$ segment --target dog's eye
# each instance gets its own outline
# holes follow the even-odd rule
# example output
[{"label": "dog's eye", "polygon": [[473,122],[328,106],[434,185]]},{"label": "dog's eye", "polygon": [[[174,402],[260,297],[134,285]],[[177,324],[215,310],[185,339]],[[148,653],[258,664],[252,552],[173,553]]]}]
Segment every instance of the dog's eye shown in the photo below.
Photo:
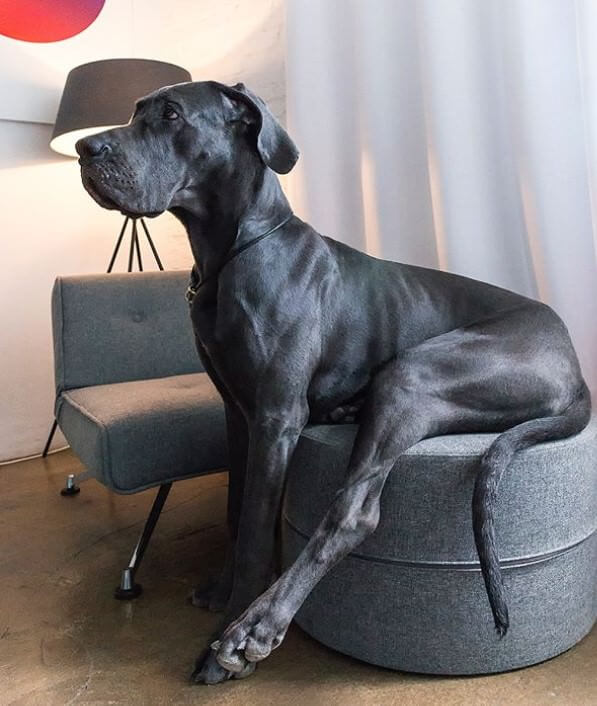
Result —
[{"label": "dog's eye", "polygon": [[166,104],[163,115],[164,118],[170,120],[175,120],[179,117],[178,113],[175,108],[172,104]]}]

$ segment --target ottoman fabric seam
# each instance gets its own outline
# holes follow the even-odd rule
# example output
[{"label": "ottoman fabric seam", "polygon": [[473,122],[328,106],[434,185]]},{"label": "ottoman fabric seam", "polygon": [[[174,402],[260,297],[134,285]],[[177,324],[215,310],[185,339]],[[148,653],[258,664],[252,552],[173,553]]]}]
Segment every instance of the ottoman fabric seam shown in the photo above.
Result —
[{"label": "ottoman fabric seam", "polygon": [[[391,564],[411,568],[424,569],[445,570],[461,572],[480,572],[480,562],[451,562],[447,561],[431,562],[397,559],[372,555],[366,555],[355,552],[351,552],[348,557],[374,563]],[[546,562],[564,555],[595,536],[597,530],[593,530],[590,534],[571,544],[543,554],[500,560],[500,565],[504,570],[520,568]],[[296,533],[308,540],[311,536],[300,529],[283,513],[282,518],[290,528]]]}]

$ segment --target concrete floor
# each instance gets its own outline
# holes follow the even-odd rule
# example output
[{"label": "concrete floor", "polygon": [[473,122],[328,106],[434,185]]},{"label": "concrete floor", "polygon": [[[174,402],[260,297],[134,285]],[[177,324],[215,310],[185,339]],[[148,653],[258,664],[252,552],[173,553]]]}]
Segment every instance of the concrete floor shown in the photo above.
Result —
[{"label": "concrete floor", "polygon": [[357,706],[403,704],[481,705],[562,704],[577,706],[597,704],[597,630],[568,653],[541,665],[502,675],[471,678],[444,678],[398,673],[364,664],[323,647],[293,625],[283,645],[248,680],[209,687],[190,685],[187,680],[193,661],[217,623],[217,616],[188,605],[185,599],[192,586],[215,570],[224,541],[225,473],[175,484],[139,575],[146,593],[133,603],[120,603],[111,596],[152,500],[153,491],[132,496],[116,496],[92,480],[83,483],[80,495],[65,499],[58,495],[66,473],[81,471],[80,463],[68,450],[46,458],[0,467],[0,705],[121,704],[125,705],[198,704],[258,706]]}]

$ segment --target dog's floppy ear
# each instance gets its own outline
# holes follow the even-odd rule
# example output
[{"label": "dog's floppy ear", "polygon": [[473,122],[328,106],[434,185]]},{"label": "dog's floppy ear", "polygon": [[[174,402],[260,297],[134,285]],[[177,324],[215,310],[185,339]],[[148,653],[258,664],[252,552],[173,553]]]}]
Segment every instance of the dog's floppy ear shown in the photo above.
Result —
[{"label": "dog's floppy ear", "polygon": [[239,102],[249,110],[250,118],[249,122],[255,123],[257,130],[257,149],[261,158],[266,165],[279,174],[286,174],[292,169],[298,159],[299,153],[294,143],[273,115],[263,100],[254,94],[240,82],[231,87],[221,84],[216,84],[225,96],[235,102]]}]

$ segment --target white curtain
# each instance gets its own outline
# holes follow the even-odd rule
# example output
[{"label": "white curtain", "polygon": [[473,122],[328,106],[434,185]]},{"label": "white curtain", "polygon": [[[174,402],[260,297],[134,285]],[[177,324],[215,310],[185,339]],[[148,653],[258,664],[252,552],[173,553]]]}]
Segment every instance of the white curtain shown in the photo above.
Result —
[{"label": "white curtain", "polygon": [[303,154],[287,185],[296,212],[323,233],[382,258],[444,269],[493,283],[545,301],[558,311],[569,327],[591,389],[597,389],[597,1],[588,0],[287,0],[287,86],[288,128]]}]

